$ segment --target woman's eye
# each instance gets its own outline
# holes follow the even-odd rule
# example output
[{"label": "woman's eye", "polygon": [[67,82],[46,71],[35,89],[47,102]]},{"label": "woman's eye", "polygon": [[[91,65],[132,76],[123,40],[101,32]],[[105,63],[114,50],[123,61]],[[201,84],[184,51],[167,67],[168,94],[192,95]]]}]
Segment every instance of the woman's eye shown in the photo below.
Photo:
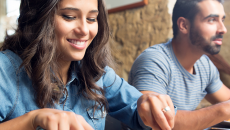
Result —
[{"label": "woman's eye", "polygon": [[88,21],[92,22],[96,22],[96,19],[94,18],[87,18]]},{"label": "woman's eye", "polygon": [[62,15],[63,18],[67,20],[73,20],[77,17],[74,17],[66,15]]}]

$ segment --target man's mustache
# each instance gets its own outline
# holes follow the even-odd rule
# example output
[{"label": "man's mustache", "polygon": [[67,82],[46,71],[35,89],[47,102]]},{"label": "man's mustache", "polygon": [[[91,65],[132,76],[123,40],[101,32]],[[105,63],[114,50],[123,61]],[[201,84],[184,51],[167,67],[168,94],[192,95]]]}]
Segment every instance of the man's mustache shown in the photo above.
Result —
[{"label": "man's mustache", "polygon": [[213,36],[211,39],[211,41],[215,40],[216,39],[221,39],[219,38],[223,39],[223,35],[215,35],[217,36]]}]

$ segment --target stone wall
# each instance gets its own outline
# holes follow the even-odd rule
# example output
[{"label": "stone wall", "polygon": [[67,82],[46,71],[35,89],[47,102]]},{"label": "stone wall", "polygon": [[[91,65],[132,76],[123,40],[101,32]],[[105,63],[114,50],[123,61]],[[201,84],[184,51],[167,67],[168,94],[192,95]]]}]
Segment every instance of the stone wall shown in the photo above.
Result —
[{"label": "stone wall", "polygon": [[113,49],[112,53],[118,65],[116,71],[118,75],[122,77],[126,80],[128,79],[128,75],[132,65],[137,56],[144,50],[150,46],[160,43],[165,42],[172,36],[172,31],[171,16],[168,10],[168,0],[147,0],[149,1],[148,5],[115,13],[109,14],[109,21],[110,27],[112,32],[113,40],[111,40],[111,45]]}]

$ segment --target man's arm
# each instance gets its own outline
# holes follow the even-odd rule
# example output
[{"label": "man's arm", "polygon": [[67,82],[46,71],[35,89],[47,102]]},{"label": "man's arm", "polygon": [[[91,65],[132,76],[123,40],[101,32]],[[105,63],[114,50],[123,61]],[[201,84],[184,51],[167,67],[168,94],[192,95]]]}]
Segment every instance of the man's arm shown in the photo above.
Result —
[{"label": "man's arm", "polygon": [[[208,100],[210,100],[216,101],[214,102],[219,104],[216,104],[208,107],[197,110],[192,111],[178,110],[176,115],[175,120],[174,129],[177,130],[195,130],[204,129],[214,125],[222,121],[230,118],[230,110],[229,112],[230,106],[230,101],[225,101],[230,98],[230,94],[229,89],[225,86],[223,85],[220,90],[212,94],[207,94],[209,95],[205,97],[209,97]],[[144,94],[149,93],[154,93],[156,92],[148,91],[140,91]],[[226,102],[218,103],[219,102],[220,102],[220,101],[224,101]]]},{"label": "man's arm", "polygon": [[229,100],[230,98],[230,89],[223,84],[221,88],[216,92],[212,94],[208,94],[205,96],[206,100],[207,100],[211,103],[214,104]]}]

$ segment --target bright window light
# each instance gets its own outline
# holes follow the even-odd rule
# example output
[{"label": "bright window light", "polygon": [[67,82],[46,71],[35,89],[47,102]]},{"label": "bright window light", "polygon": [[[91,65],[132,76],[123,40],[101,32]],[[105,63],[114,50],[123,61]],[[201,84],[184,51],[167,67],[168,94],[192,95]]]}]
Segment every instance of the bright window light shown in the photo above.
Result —
[{"label": "bright window light", "polygon": [[20,2],[22,1],[18,0],[6,0],[6,5],[7,17],[16,16],[18,17],[19,16],[19,12]]}]

